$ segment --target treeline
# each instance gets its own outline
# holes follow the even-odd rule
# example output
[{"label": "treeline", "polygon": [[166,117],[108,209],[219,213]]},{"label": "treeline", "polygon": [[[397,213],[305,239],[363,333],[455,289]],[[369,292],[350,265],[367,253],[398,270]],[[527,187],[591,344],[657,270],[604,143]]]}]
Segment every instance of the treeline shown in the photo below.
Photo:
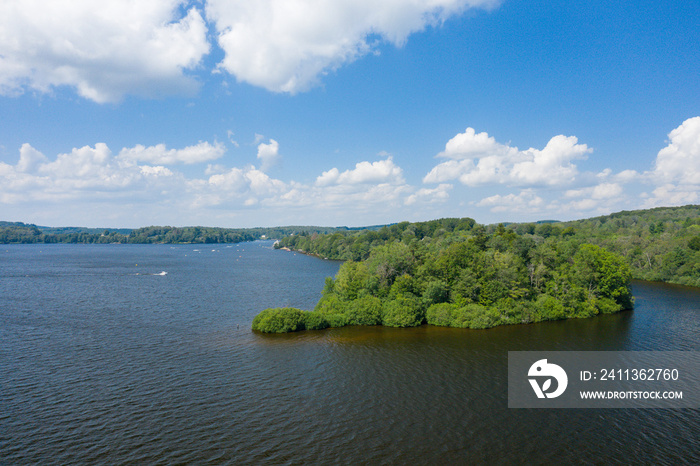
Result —
[{"label": "treeline", "polygon": [[448,228],[452,225],[466,225],[470,223],[436,221],[421,225],[411,231],[432,231],[433,236],[404,235],[409,227],[398,226],[394,233],[403,239],[391,239],[391,228],[387,229],[390,238],[374,240],[386,242],[372,246],[366,260],[345,262],[334,279],[327,278],[321,298],[314,310],[309,312],[291,308],[266,309],[253,320],[253,329],[265,332],[279,332],[349,325],[383,325],[397,327],[417,326],[426,323],[434,325],[481,329],[499,325],[527,323],[569,318],[588,317],[632,308],[633,302],[629,286],[631,271],[623,257],[594,245],[581,243],[569,236],[551,235],[547,238],[530,234],[520,235],[500,224],[491,232],[480,226]]},{"label": "treeline", "polygon": [[165,243],[169,244],[190,243],[234,243],[257,240],[263,238],[277,239],[289,235],[327,234],[332,232],[346,229],[306,226],[298,226],[263,228],[233,229],[205,227],[187,227],[153,226],[131,230],[127,229],[110,230],[106,229],[85,229],[69,227],[59,228],[39,227],[35,225],[20,223],[0,222],[0,244],[62,243],[101,244],[119,243],[124,244],[156,244]]},{"label": "treeline", "polygon": [[280,248],[285,247],[302,252],[317,255],[324,258],[359,261],[367,259],[372,248],[392,242],[400,241],[405,242],[427,238],[440,238],[446,235],[457,234],[468,235],[477,223],[471,218],[444,218],[437,220],[413,223],[406,222],[380,227],[373,230],[340,231],[324,235],[310,232],[284,237],[275,247]]},{"label": "treeline", "polygon": [[283,238],[278,245],[332,259],[360,261],[368,258],[372,248],[393,242],[434,241],[447,237],[466,239],[481,235],[492,236],[498,229],[503,228],[519,237],[530,238],[537,243],[553,240],[572,240],[580,244],[595,244],[623,256],[631,267],[633,278],[654,281],[660,281],[700,287],[700,206],[689,206],[620,212],[605,216],[563,223],[553,222],[506,224],[484,226],[478,225],[471,219],[445,219],[415,223],[404,222],[371,232],[338,232],[328,235],[308,233]]},{"label": "treeline", "polygon": [[562,224],[562,228],[573,228],[577,240],[599,245],[624,257],[632,268],[634,278],[652,281],[661,281],[685,285],[700,287],[700,206],[690,205],[682,207],[662,208],[634,211],[626,211],[604,216]]}]

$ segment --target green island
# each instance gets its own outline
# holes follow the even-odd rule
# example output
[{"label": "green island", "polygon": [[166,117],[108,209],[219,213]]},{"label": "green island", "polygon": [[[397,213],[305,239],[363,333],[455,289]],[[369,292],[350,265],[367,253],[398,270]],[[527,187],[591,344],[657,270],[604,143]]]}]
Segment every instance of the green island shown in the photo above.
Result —
[{"label": "green island", "polygon": [[369,231],[338,231],[325,234],[305,232],[284,237],[275,246],[331,259],[344,260],[335,278],[326,278],[321,298],[312,312],[288,307],[265,309],[253,319],[252,329],[265,333],[279,333],[355,325],[416,326],[424,324],[477,329],[571,318],[585,318],[633,308],[634,299],[630,290],[631,278],[700,286],[700,206],[690,206],[623,212],[579,221],[481,225],[468,218],[451,218],[415,223],[404,222]]}]

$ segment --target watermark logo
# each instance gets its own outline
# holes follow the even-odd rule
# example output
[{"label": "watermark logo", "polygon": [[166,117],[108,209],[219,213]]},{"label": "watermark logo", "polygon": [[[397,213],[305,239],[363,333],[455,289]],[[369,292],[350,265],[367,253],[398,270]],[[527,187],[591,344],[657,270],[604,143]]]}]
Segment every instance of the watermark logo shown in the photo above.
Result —
[{"label": "watermark logo", "polygon": [[[528,372],[528,377],[535,377],[528,379],[534,391],[538,398],[555,398],[559,396],[565,391],[568,384],[568,378],[566,373],[563,368],[555,364],[548,363],[546,359],[540,359],[531,366]],[[553,379],[557,381],[556,389],[550,391]],[[542,380],[541,386],[538,380]]]},{"label": "watermark logo", "polygon": [[700,409],[700,351],[508,351],[508,408],[541,408],[545,409],[576,408],[681,408]]}]

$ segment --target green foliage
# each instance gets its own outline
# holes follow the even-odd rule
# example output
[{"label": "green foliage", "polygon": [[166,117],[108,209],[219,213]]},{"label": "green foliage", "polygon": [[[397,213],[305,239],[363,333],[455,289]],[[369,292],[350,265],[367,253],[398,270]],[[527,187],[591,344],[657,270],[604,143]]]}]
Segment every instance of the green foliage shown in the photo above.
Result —
[{"label": "green foliage", "polygon": [[[475,220],[468,218],[444,218],[425,222],[412,223],[404,222],[379,228],[373,227],[358,230],[340,229],[332,234],[321,235],[313,233],[302,233],[291,236],[287,236],[280,240],[279,247],[284,247],[324,257],[342,260],[365,261],[377,247],[394,243],[402,243],[406,245],[422,240],[447,236],[465,234],[475,226]],[[404,273],[403,264],[391,262],[397,257],[389,257],[387,262],[376,265],[385,266],[386,286],[391,286],[391,274],[395,277]],[[397,251],[390,251],[390,256]],[[376,259],[381,262],[381,257]]]},{"label": "green foliage", "polygon": [[397,295],[395,298],[385,301],[383,307],[383,317],[382,324],[386,326],[395,327],[411,327],[421,325],[425,319],[425,315],[419,299],[413,295],[408,293]]},{"label": "green foliage", "polygon": [[[349,261],[343,264],[335,278],[327,278],[321,298],[314,310],[332,327],[347,325],[382,325],[398,327],[416,326],[423,324],[479,329],[502,325],[591,316],[631,308],[632,300],[629,288],[630,268],[622,257],[595,245],[579,243],[569,235],[553,233],[558,227],[547,223],[549,239],[517,236],[516,229],[498,225],[489,236],[484,229],[475,229],[475,235],[487,237],[484,242],[474,241],[474,237],[442,233],[440,239],[416,243],[411,236],[408,244],[397,242],[382,244],[373,248],[367,260],[361,262]],[[679,254],[676,260],[685,264],[686,258]],[[380,230],[377,235],[388,233]]]},{"label": "green foliage", "polygon": [[329,327],[342,327],[348,325],[349,323],[348,317],[344,314],[328,314],[324,315]]},{"label": "green foliage", "polygon": [[434,304],[429,307],[426,312],[426,320],[428,324],[438,326],[452,326],[453,318],[453,312],[456,308],[456,305],[451,303],[437,303],[439,304]]},{"label": "green foliage", "polygon": [[441,303],[430,306],[426,313],[426,319],[429,324],[439,326],[444,326],[462,328],[483,329],[490,328],[502,322],[502,318],[498,310],[494,308],[490,308],[474,303],[458,306],[457,304]]},{"label": "green foliage", "polygon": [[324,315],[319,312],[312,311],[308,312],[304,312],[304,328],[308,330],[316,330],[328,328],[330,325],[328,321]]},{"label": "green foliage", "polygon": [[348,307],[346,313],[346,317],[349,325],[378,325],[382,323],[382,301],[376,297],[366,295],[351,302]]},{"label": "green foliage", "polygon": [[370,277],[367,265],[363,262],[358,262],[348,261],[341,266],[334,282],[333,289],[340,299],[345,300],[353,300],[358,298],[361,291],[367,287]]},{"label": "green foliage", "polygon": [[572,271],[571,281],[588,290],[588,298],[610,298],[623,307],[632,308],[632,297],[629,282],[631,278],[631,269],[621,256],[607,251],[599,246],[583,244],[574,257],[574,265]]},{"label": "green foliage", "polygon": [[450,290],[448,285],[444,281],[437,279],[432,279],[427,285],[423,295],[424,305],[429,306],[433,304],[444,303],[448,303],[450,296]]},{"label": "green foliage", "polygon": [[602,314],[608,314],[617,312],[623,309],[623,305],[619,304],[614,300],[609,298],[602,297],[595,300],[594,304],[597,310]]},{"label": "green foliage", "polygon": [[527,323],[570,318],[585,318],[632,308],[633,302],[629,284],[633,277],[700,286],[700,208],[695,206],[621,213],[563,224],[552,221],[524,224],[475,225],[470,219],[443,219],[431,222],[411,223],[405,222],[373,230],[340,232],[329,235],[302,235],[294,241],[311,251],[320,251],[332,257],[351,260],[342,265],[335,279],[328,278],[316,310],[330,326],[380,324],[398,327],[416,326],[423,324],[479,329],[489,328],[497,325]]},{"label": "green foliage", "polygon": [[557,320],[566,318],[567,316],[566,310],[562,302],[552,296],[545,294],[541,294],[538,298],[534,305],[538,316],[537,320]]},{"label": "green foliage", "polygon": [[393,284],[397,277],[411,273],[415,262],[415,258],[409,246],[401,241],[378,246],[372,250],[368,259],[368,269],[378,278],[380,286],[387,288]]},{"label": "green foliage", "polygon": [[413,295],[419,294],[418,287],[415,279],[409,274],[405,273],[396,279],[391,286],[389,293],[389,298],[394,299],[397,297],[408,294]]},{"label": "green foliage", "polygon": [[305,321],[304,311],[294,308],[268,308],[259,313],[253,320],[252,325],[252,329],[265,333],[281,333],[292,332],[304,329]]},{"label": "green foliage", "polygon": [[700,251],[700,235],[697,235],[688,240],[688,248],[694,251]]},{"label": "green foliage", "polygon": [[646,210],[619,212],[608,216],[570,222],[563,225],[575,227],[575,234],[570,238],[577,242],[595,244],[624,257],[631,268],[632,278],[655,281],[662,281],[700,287],[700,206],[689,205],[681,207],[664,207]]},{"label": "green foliage", "polygon": [[337,294],[333,293],[325,293],[316,305],[314,310],[324,315],[340,314],[344,314],[348,305],[347,302],[341,300],[341,299]]}]

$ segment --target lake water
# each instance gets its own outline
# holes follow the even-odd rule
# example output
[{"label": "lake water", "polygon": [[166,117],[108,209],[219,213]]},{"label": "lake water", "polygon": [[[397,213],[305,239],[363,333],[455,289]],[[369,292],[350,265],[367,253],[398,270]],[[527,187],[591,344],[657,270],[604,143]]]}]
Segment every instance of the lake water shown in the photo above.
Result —
[{"label": "lake water", "polygon": [[652,409],[520,410],[507,408],[507,351],[518,350],[700,350],[700,290],[635,281],[636,310],[615,315],[477,331],[423,326],[418,328],[351,327],[281,335],[260,335],[249,330],[253,316],[263,308],[277,306],[314,307],[326,276],[335,275],[340,263],[272,249],[270,241],[230,245],[0,245],[0,464],[152,463],[245,464],[416,464],[485,463],[698,464],[700,460],[700,411]]}]

